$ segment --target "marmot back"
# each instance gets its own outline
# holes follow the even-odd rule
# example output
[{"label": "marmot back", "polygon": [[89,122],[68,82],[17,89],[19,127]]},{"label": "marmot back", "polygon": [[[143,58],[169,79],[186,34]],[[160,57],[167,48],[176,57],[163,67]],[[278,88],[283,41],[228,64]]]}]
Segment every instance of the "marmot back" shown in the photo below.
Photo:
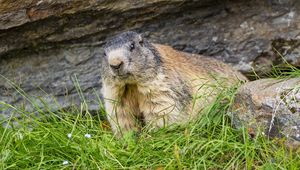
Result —
[{"label": "marmot back", "polygon": [[120,135],[124,132],[132,130],[139,130],[143,124],[151,128],[161,127],[175,123],[184,123],[189,121],[197,115],[203,108],[211,103],[216,95],[219,91],[240,81],[248,80],[241,74],[228,65],[217,60],[199,55],[182,52],[175,50],[171,47],[157,44],[152,44],[135,32],[126,32],[109,39],[105,47],[105,51],[101,67],[103,87],[102,92],[104,99],[108,119],[115,134]]}]

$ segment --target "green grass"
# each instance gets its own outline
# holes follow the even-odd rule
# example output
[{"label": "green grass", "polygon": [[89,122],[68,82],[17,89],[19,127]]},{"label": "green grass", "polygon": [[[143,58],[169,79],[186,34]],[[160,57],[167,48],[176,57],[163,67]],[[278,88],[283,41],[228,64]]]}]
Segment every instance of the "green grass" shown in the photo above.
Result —
[{"label": "green grass", "polygon": [[[12,114],[9,118],[0,119],[0,144],[0,169],[158,169],[252,169],[261,169],[265,170],[282,169],[298,170],[300,166],[300,151],[290,150],[278,141],[271,141],[262,136],[258,135],[254,138],[249,137],[246,129],[233,129],[230,119],[230,110],[237,88],[228,89],[218,96],[217,100],[199,116],[197,120],[188,124],[163,128],[153,132],[143,131],[138,137],[130,136],[120,139],[115,138],[108,127],[108,123],[100,119],[105,114],[101,108],[99,115],[93,116],[88,112],[83,95],[79,95],[83,103],[77,109],[63,110],[52,112],[47,103],[30,98],[19,88],[11,82],[9,83],[36,109],[32,112],[27,112],[22,108],[18,108],[0,101],[0,111],[10,109]],[[300,77],[300,70],[285,61],[283,65],[273,67],[271,73],[267,73],[267,77],[280,78],[287,78]],[[75,76],[75,86],[79,94],[82,94],[78,82]],[[43,103],[47,109],[40,109],[37,103]],[[253,77],[260,78],[255,73]],[[277,53],[284,61],[284,57]],[[15,114],[21,116],[16,119]]]},{"label": "green grass", "polygon": [[[300,160],[299,153],[293,152],[281,145],[276,145],[260,136],[253,139],[246,133],[246,129],[235,130],[232,126],[230,120],[229,109],[232,104],[236,89],[232,88],[220,94],[212,106],[207,109],[199,119],[186,125],[176,126],[160,129],[155,132],[150,132],[144,131],[138,138],[132,138],[116,139],[107,127],[107,122],[100,120],[100,116],[93,116],[87,111],[84,102],[78,109],[66,111],[61,110],[55,113],[51,112],[50,109],[46,112],[36,107],[36,111],[41,116],[37,117],[35,112],[26,112],[5,103],[0,103],[0,109],[13,109],[15,113],[21,113],[21,118],[17,119],[13,115],[9,118],[0,123],[7,122],[5,126],[0,126],[0,169],[159,169],[263,169],[267,170],[280,169],[299,169],[300,165]],[[86,134],[90,134],[91,138],[84,137]],[[34,100],[28,98],[34,106]],[[72,134],[70,139],[67,134]],[[22,94],[22,90],[17,89]],[[226,105],[223,101],[227,101]]]},{"label": "green grass", "polygon": [[[262,74],[261,76],[268,78],[278,78],[276,79],[291,78],[300,77],[300,68],[293,65],[291,65],[279,51],[273,47],[273,49],[276,54],[282,61],[282,63],[277,65],[273,65],[270,72],[264,73],[260,73]],[[249,75],[253,80],[262,78],[254,71],[256,70],[252,70],[253,72],[253,73]]]}]

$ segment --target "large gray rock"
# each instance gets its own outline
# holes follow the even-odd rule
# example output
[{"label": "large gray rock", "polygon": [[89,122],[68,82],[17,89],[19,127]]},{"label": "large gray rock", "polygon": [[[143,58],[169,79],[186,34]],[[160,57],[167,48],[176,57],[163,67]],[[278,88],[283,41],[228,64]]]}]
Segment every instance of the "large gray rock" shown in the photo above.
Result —
[{"label": "large gray rock", "polygon": [[[282,62],[281,58],[273,47],[283,54],[286,59],[299,66],[300,1],[292,0],[245,1],[241,0],[228,1],[208,0],[175,0],[171,1],[159,0],[143,0],[139,1],[121,0],[117,1],[95,0],[21,0],[13,1],[5,0],[0,2],[0,74],[13,81],[29,95],[54,103],[50,96],[54,96],[62,107],[70,107],[72,102],[76,105],[82,101],[77,92],[71,77],[76,74],[84,96],[91,101],[91,110],[98,110],[99,106],[94,100],[98,98],[95,93],[101,96],[99,92],[101,86],[99,69],[102,46],[106,37],[131,29],[141,32],[153,42],[168,44],[180,50],[207,55],[211,56],[232,64],[244,73],[251,73],[251,67],[256,68],[259,75],[269,71],[272,64],[277,64]],[[24,101],[23,97],[17,93],[4,77],[0,77],[0,100],[15,105],[23,105],[30,109],[30,104]],[[43,105],[41,101],[38,105]],[[46,93],[39,90],[43,89]]]},{"label": "large gray rock", "polygon": [[267,79],[262,79],[244,84],[238,91],[233,107],[233,122],[236,127],[239,128],[244,126],[248,128],[250,135],[256,136],[260,133],[272,138],[287,138],[287,144],[294,147],[300,147],[300,78],[294,78],[292,79],[285,80]]},{"label": "large gray rock", "polygon": [[[1,61],[1,68],[3,72],[1,74],[5,75],[5,78],[0,77],[2,84],[0,84],[0,100],[10,104],[24,107],[28,111],[38,110],[33,107],[44,108],[49,107],[50,111],[55,111],[62,108],[68,108],[72,107],[81,108],[80,104],[84,102],[88,103],[90,111],[99,111],[101,101],[100,88],[101,86],[99,68],[99,53],[97,56],[97,48],[79,47],[74,48],[51,50],[51,54],[46,51],[35,54],[27,54],[19,60],[16,58],[10,58]],[[19,87],[22,91],[18,90]]]}]

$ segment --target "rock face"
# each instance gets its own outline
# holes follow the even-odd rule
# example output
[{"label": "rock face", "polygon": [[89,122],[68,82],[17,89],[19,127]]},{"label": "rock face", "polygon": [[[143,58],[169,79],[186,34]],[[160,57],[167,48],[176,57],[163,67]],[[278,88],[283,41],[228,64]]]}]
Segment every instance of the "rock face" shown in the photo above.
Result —
[{"label": "rock face", "polygon": [[51,50],[51,54],[47,51],[29,54],[24,55],[21,59],[17,57],[15,58],[8,58],[1,61],[1,69],[2,73],[0,73],[6,77],[0,77],[1,81],[0,88],[0,100],[10,104],[24,107],[28,110],[33,110],[33,105],[30,100],[25,99],[17,89],[19,88],[24,91],[26,97],[32,98],[35,105],[40,108],[48,107],[53,111],[54,111],[60,108],[68,108],[74,106],[80,109],[80,103],[86,101],[89,105],[89,109],[92,110],[99,111],[100,104],[100,90],[101,86],[99,68],[100,59],[97,55],[97,48],[79,47],[74,48]]},{"label": "rock face", "polygon": [[[286,60],[296,65],[300,65],[300,13],[300,0],[272,0],[264,1],[254,0],[250,1],[238,0],[221,1],[217,0],[174,0],[170,1],[160,0],[143,0],[137,1],[125,0],[108,1],[104,0],[4,0],[0,2],[0,76],[0,100],[14,105],[21,105],[30,109],[30,104],[24,100],[8,82],[7,79],[12,80],[30,96],[54,103],[54,98],[63,107],[69,107],[72,103],[79,104],[82,100],[83,95],[88,103],[89,101],[91,110],[99,110],[99,100],[96,94],[102,96],[99,92],[101,87],[99,67],[99,59],[102,55],[102,48],[105,38],[126,30],[135,30],[142,33],[153,42],[168,44],[179,50],[211,56],[232,64],[245,74],[251,72],[251,67],[255,68],[260,75],[270,70],[272,64],[282,63],[281,55],[278,55],[277,51],[281,53]],[[78,96],[72,77],[77,76],[77,82],[81,87],[82,95]]]},{"label": "rock face", "polygon": [[233,120],[234,125],[238,128],[244,126],[248,127],[250,135],[254,136],[261,133],[273,138],[275,137],[280,138],[285,137],[287,140],[287,144],[291,146],[300,146],[300,78],[296,78],[287,80],[263,79],[244,84],[238,91],[233,108],[234,111]]}]

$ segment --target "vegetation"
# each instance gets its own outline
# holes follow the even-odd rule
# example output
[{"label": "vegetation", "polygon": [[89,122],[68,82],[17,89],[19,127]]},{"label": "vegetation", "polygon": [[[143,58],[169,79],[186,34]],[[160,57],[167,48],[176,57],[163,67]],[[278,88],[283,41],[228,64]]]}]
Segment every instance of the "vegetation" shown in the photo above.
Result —
[{"label": "vegetation", "polygon": [[0,109],[5,110],[10,109],[11,113],[22,114],[17,120],[14,115],[1,121],[0,132],[0,169],[158,169],[267,169],[298,169],[300,165],[299,153],[293,152],[282,145],[270,141],[259,135],[254,138],[249,137],[246,129],[235,130],[231,124],[229,110],[236,92],[236,88],[229,89],[220,94],[214,104],[205,110],[200,118],[189,124],[164,128],[154,132],[149,132],[145,130],[137,137],[128,134],[124,139],[118,139],[113,136],[107,123],[101,119],[103,111],[93,117],[87,110],[87,106],[84,101],[79,108],[66,111],[61,110],[54,113],[48,107],[47,111],[39,109],[36,99],[30,99],[21,89],[16,88],[35,108],[35,112],[28,112],[2,102],[0,104]]}]

